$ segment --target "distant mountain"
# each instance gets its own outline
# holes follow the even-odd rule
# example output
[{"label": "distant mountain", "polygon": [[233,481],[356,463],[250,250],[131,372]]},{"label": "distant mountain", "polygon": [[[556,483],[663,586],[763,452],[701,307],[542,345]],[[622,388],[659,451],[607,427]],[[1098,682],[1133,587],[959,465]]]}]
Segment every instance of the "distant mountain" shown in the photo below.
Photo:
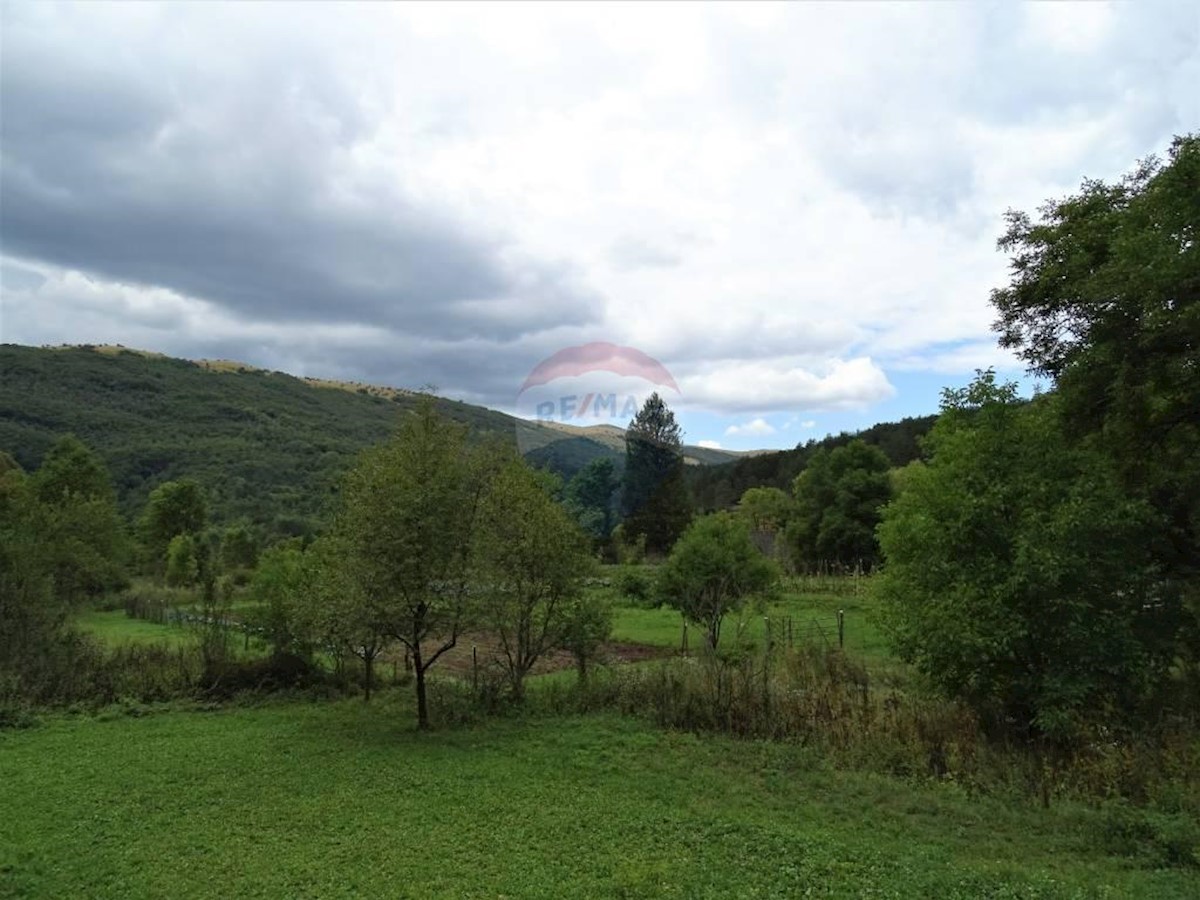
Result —
[{"label": "distant mountain", "polygon": [[[385,439],[396,426],[401,411],[414,407],[418,392],[366,384],[296,377],[226,360],[189,361],[121,347],[97,346],[42,348],[0,344],[0,448],[12,454],[25,469],[36,468],[46,451],[62,435],[71,431],[96,450],[108,464],[124,512],[134,516],[157,483],[189,476],[205,485],[215,521],[248,518],[275,533],[302,533],[314,529],[341,475],[361,449]],[[469,426],[476,435],[497,434],[517,441],[533,464],[545,465],[568,477],[592,459],[603,455],[623,464],[624,433],[611,425],[580,428],[525,421],[490,409],[438,398],[442,413]],[[734,453],[690,446],[684,451],[689,462],[700,465],[737,459]]]}]

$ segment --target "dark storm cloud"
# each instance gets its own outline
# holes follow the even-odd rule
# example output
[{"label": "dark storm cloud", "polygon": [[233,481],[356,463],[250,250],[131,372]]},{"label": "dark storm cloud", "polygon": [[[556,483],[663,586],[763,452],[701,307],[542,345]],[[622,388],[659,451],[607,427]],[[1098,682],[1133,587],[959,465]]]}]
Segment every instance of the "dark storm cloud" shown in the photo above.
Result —
[{"label": "dark storm cloud", "polygon": [[305,57],[270,59],[233,79],[150,47],[150,59],[121,53],[116,46],[89,46],[67,28],[47,37],[47,31],[17,17],[6,24],[0,75],[2,174],[0,181],[0,225],[5,253],[87,272],[112,281],[171,288],[252,319],[363,322],[447,339],[483,335],[507,340],[542,328],[593,321],[602,311],[598,300],[579,285],[571,268],[520,257],[497,236],[474,232],[453,216],[403,193],[394,176],[405,160],[388,160],[384,169],[359,164],[355,152],[373,135],[369,103],[319,60]]}]

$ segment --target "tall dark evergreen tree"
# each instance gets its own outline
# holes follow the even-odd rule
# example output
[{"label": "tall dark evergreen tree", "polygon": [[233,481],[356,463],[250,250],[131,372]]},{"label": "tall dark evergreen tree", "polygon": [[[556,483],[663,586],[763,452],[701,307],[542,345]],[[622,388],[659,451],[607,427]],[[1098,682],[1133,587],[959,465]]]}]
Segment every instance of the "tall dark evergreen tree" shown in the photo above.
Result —
[{"label": "tall dark evergreen tree", "polygon": [[623,483],[622,506],[627,537],[636,540],[644,536],[647,550],[657,553],[667,553],[691,520],[691,503],[684,477],[684,463],[682,453],[682,433],[673,413],[658,394],[654,392],[629,424],[626,435],[626,464]]}]

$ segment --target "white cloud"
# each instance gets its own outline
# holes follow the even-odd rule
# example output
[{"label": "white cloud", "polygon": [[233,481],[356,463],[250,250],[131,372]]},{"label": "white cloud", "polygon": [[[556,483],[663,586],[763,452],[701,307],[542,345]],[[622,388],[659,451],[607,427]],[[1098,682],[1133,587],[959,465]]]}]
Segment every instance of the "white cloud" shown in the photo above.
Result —
[{"label": "white cloud", "polygon": [[[398,5],[394,6],[6,5],[0,83],[5,108],[4,251],[49,271],[45,284],[4,284],[3,339],[28,343],[108,340],[186,355],[252,355],[256,364],[407,383],[434,380],[451,394],[491,402],[513,394],[531,365],[560,347],[599,339],[640,347],[676,374],[686,407],[739,416],[870,409],[895,394],[892,372],[962,373],[1010,359],[995,349],[987,292],[1006,280],[1006,260],[994,249],[1004,211],[1072,191],[1084,176],[1112,178],[1199,121],[1200,25],[1193,3],[1152,4],[956,5]],[[137,227],[154,242],[124,240]]]},{"label": "white cloud", "polygon": [[727,428],[725,432],[725,436],[763,436],[770,435],[775,433],[775,428],[763,418],[759,417],[741,425],[732,425]]},{"label": "white cloud", "polygon": [[697,446],[708,449],[721,449],[721,443],[714,440],[701,440],[697,442]]}]

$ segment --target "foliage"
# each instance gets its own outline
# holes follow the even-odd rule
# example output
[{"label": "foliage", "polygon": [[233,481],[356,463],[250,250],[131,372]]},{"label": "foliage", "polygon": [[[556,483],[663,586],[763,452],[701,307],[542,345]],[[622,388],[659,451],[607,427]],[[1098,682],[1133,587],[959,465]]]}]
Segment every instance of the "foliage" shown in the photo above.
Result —
[{"label": "foliage", "polygon": [[601,458],[592,461],[582,468],[567,484],[565,491],[566,504],[579,526],[596,541],[606,540],[610,535],[614,525],[614,496],[619,485],[617,480],[613,460]]},{"label": "foliage", "polygon": [[471,451],[466,442],[466,429],[444,419],[429,402],[407,417],[392,441],[365,452],[345,480],[330,537],[338,552],[326,561],[337,569],[333,581],[347,585],[349,596],[379,617],[385,632],[406,647],[413,665],[419,726],[427,728],[429,721],[426,687],[426,671],[446,652],[454,647],[468,620],[471,563],[476,544],[480,501],[486,481],[489,456]]},{"label": "foliage", "polygon": [[119,588],[125,583],[124,564],[127,550],[123,525],[116,506],[115,497],[107,471],[94,454],[71,434],[54,444],[41,466],[30,478],[30,488],[40,507],[41,535],[45,551],[51,554],[55,593],[66,603],[73,604]]},{"label": "foliage", "polygon": [[655,553],[668,552],[691,518],[691,505],[683,472],[682,433],[673,413],[658,394],[654,393],[645,402],[628,427],[626,434],[626,460],[622,489],[622,508],[625,516],[624,529],[626,541],[635,541],[644,534],[646,550]]},{"label": "foliage", "polygon": [[[195,537],[204,529],[207,519],[207,509],[203,491],[199,484],[191,480],[164,482],[151,493],[139,523],[140,535],[152,568],[159,571],[168,562],[167,555],[173,539],[182,535]],[[198,558],[199,550],[192,541],[193,555]]]},{"label": "foliage", "polygon": [[170,587],[189,587],[196,584],[200,576],[200,571],[197,553],[197,540],[192,533],[180,533],[172,537],[168,545],[166,557],[165,582]]},{"label": "foliage", "polygon": [[708,648],[715,651],[719,641],[722,620],[726,613],[740,608],[748,598],[762,594],[779,579],[778,568],[754,546],[746,524],[730,513],[714,513],[697,519],[684,533],[659,572],[658,593],[668,604],[681,611],[687,619],[705,628]]},{"label": "foliage", "polygon": [[301,624],[302,617],[296,608],[307,586],[304,553],[295,541],[273,546],[262,554],[250,584],[250,593],[259,605],[248,618],[248,623],[257,627],[271,648],[273,655],[295,654],[307,658],[310,654],[309,642]]},{"label": "foliage", "polygon": [[1112,460],[1125,493],[1150,503],[1161,515],[1153,557],[1160,570],[1162,594],[1189,598],[1178,633],[1183,664],[1193,673],[1194,699],[1200,699],[1200,460],[1200,368],[1197,364],[1200,328],[1200,134],[1176,138],[1165,161],[1151,157],[1115,185],[1087,179],[1076,195],[1044,204],[1036,221],[1026,213],[1011,211],[1000,247],[1011,254],[1011,283],[992,292],[1002,345],[1016,349],[1035,372],[1052,377],[1071,439],[1089,443]]},{"label": "foliage", "polygon": [[846,569],[870,569],[879,559],[875,533],[882,509],[891,495],[888,458],[879,450],[858,439],[831,451],[819,450],[811,458],[806,469],[797,478],[794,485],[796,506],[788,533],[789,541],[800,564],[811,567],[821,564],[830,564]]},{"label": "foliage", "polygon": [[796,478],[805,468],[811,458],[820,451],[831,451],[858,439],[881,450],[893,467],[903,466],[922,457],[920,441],[933,425],[936,415],[905,418],[898,422],[880,423],[858,432],[844,432],[817,440],[812,439],[790,450],[749,455],[730,463],[707,466],[688,466],[686,475],[697,510],[704,512],[733,507],[749,488],[772,487],[790,492]]},{"label": "foliage", "polygon": [[905,489],[885,511],[879,535],[887,563],[875,586],[889,610],[891,630],[900,653],[949,695],[961,697],[994,720],[1053,737],[1070,737],[1088,719],[1112,720],[1141,708],[1161,683],[1174,656],[1171,604],[1163,597],[1150,554],[1156,520],[1147,504],[1124,496],[1106,456],[1066,441],[1052,397],[1026,404],[1017,401],[1013,385],[998,385],[990,372],[965,389],[945,392],[944,413],[928,439],[932,455],[927,465],[909,474]]},{"label": "foliage", "polygon": [[575,661],[579,678],[582,682],[587,679],[590,667],[598,658],[602,646],[612,635],[614,619],[613,609],[607,599],[592,592],[581,592],[575,596],[567,607],[564,628],[560,638],[560,646],[570,652]]},{"label": "foliage", "polygon": [[[92,896],[395,895],[404,891],[423,896],[587,897],[894,896],[947,898],[1195,897],[1198,874],[1185,868],[1158,868],[1153,859],[1111,854],[1094,836],[1109,823],[1138,835],[1137,821],[1125,828],[1106,807],[1067,801],[1046,811],[1002,796],[970,797],[962,785],[835,769],[821,754],[799,744],[741,740],[664,729],[613,714],[501,721],[422,735],[404,731],[395,721],[410,708],[389,706],[387,716],[352,702],[260,704],[207,715],[123,706],[98,719],[64,718],[1,738],[0,778],[7,815],[0,824],[0,895],[44,897]],[[380,699],[389,704],[406,699],[394,692]]]},{"label": "foliage", "polygon": [[523,699],[525,677],[540,658],[564,642],[573,605],[577,602],[583,582],[594,566],[585,537],[564,509],[547,494],[535,473],[520,459],[511,455],[494,467],[482,499],[475,577],[482,592],[479,623],[498,639],[502,662],[513,697]]}]

